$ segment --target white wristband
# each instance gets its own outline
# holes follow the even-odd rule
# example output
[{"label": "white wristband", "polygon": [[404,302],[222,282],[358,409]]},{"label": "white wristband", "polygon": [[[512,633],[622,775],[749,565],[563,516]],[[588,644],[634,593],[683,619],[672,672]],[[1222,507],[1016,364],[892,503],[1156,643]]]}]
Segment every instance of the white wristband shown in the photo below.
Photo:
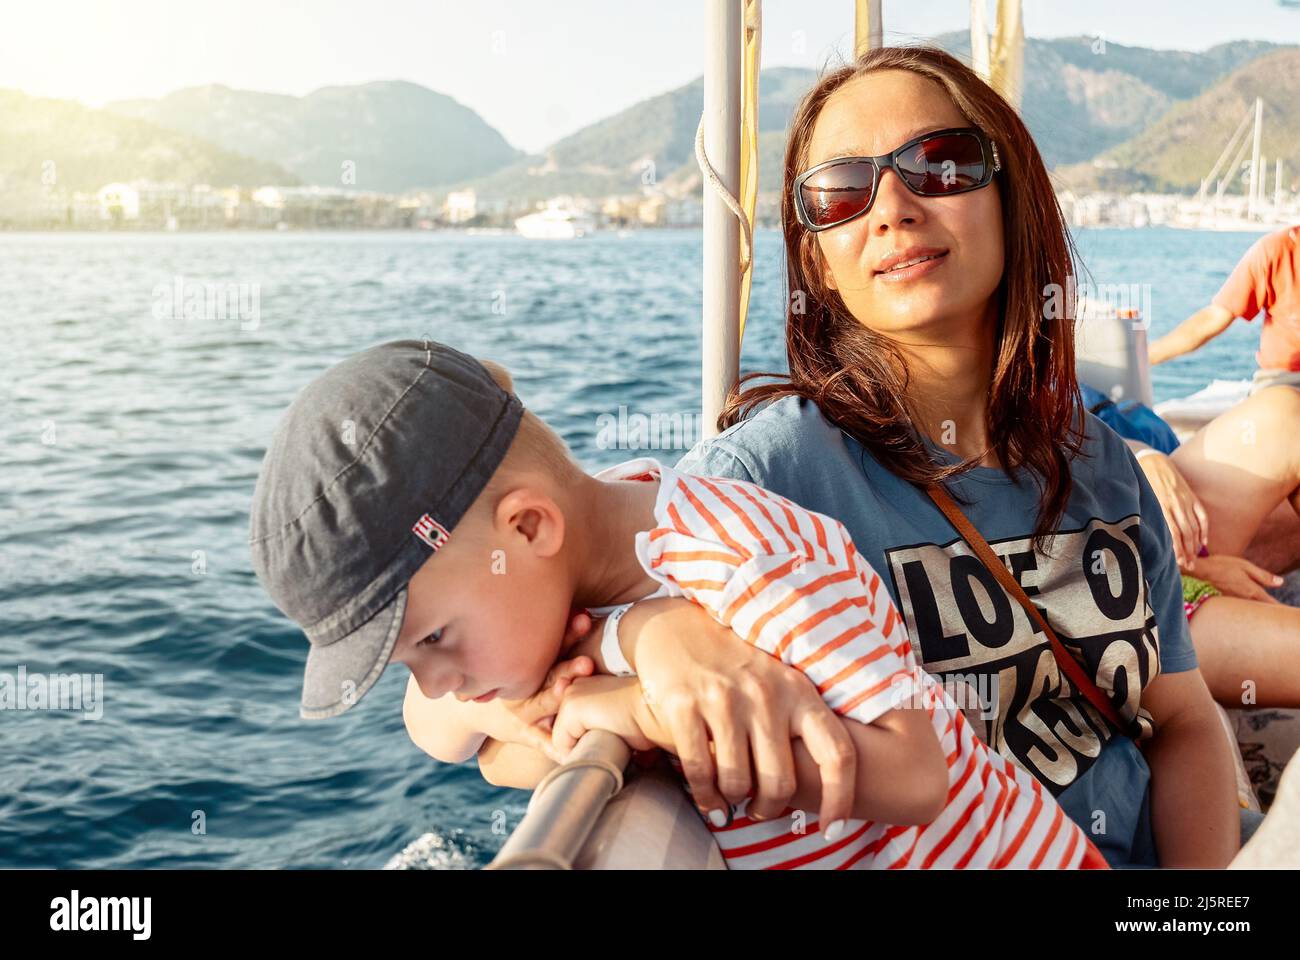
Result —
[{"label": "white wristband", "polygon": [[1135,453],[1135,457],[1139,462],[1145,455],[1153,455],[1157,454],[1164,455],[1162,451],[1156,449],[1151,447],[1147,447],[1141,450],[1140,450]]},{"label": "white wristband", "polygon": [[624,604],[614,609],[607,618],[604,626],[600,648],[601,657],[607,670],[614,676],[625,677],[632,677],[637,675],[624,655],[619,643],[617,628],[622,617],[633,604]]}]

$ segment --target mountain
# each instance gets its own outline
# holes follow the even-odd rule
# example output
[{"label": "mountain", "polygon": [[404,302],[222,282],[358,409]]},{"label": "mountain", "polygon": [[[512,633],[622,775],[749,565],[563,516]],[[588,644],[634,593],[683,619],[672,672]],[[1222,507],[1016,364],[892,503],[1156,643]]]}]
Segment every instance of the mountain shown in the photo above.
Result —
[{"label": "mountain", "polygon": [[1283,49],[1275,44],[1252,41],[1229,42],[1199,53],[1127,47],[1107,42],[1103,52],[1093,53],[1095,40],[1085,37],[1053,40],[1027,46],[1025,75],[1037,78],[1027,84],[1022,112],[1050,167],[1085,161],[1141,133],[1175,104],[1201,93],[1236,68]]},{"label": "mountain", "polygon": [[218,85],[185,89],[156,100],[119,101],[105,106],[112,113],[143,119],[160,126],[207,139],[223,147],[274,160],[309,184],[393,193],[419,188],[433,188],[507,165],[522,155],[471,109],[444,95],[406,81],[388,81],[349,86],[327,86],[302,97],[237,90]]},{"label": "mountain", "polygon": [[[472,187],[483,196],[519,201],[537,200],[563,193],[588,196],[637,193],[651,182],[675,196],[698,188],[701,179],[694,158],[694,143],[703,107],[703,78],[688,84],[648,99],[586,127],[554,143],[539,156],[530,156],[491,174],[463,181],[460,185]],[[812,81],[812,71],[793,68],[773,68],[761,72],[759,113],[760,147],[775,144],[778,152],[783,148],[786,128],[798,101]],[[769,164],[760,162],[760,176],[770,175]]]},{"label": "mountain", "polygon": [[[1234,69],[1284,47],[1263,41],[1233,41],[1199,52],[1161,50],[1126,46],[1090,36],[1046,39],[1028,38],[1025,43],[1024,85],[1021,112],[1049,168],[1084,161],[1135,136],[1178,101],[1192,98]],[[935,43],[964,61],[970,63],[969,31],[957,31],[935,37]]]},{"label": "mountain", "polygon": [[[1022,113],[1050,168],[1086,161],[1137,136],[1175,105],[1199,94],[1241,65],[1296,48],[1255,41],[1225,43],[1203,52],[1164,51],[1099,42],[1089,37],[1026,40]],[[672,196],[699,189],[700,177],[694,158],[694,138],[703,105],[703,78],[646,100],[557,141],[539,157],[528,157],[491,175],[471,178],[458,185],[474,187],[482,197],[535,201],[561,193],[592,196],[639,192],[648,161],[653,160],[656,183]],[[759,190],[765,193],[780,191],[787,125],[799,100],[815,81],[816,73],[810,69],[778,67],[763,70],[760,79]],[[937,36],[933,42],[969,63],[969,32],[957,31]]]},{"label": "mountain", "polygon": [[[1282,49],[1243,65],[1191,100],[1178,103],[1139,134],[1088,162],[1060,169],[1057,176],[1063,185],[1079,190],[1103,188],[1124,191],[1185,192],[1197,190],[1245,116],[1252,112],[1257,95],[1264,101],[1261,149],[1269,164],[1267,184],[1271,190],[1275,157],[1300,158],[1300,48]],[[1298,180],[1297,164],[1292,159],[1283,173],[1289,185]],[[1247,144],[1246,162],[1248,167],[1250,148]]]},{"label": "mountain", "polygon": [[[694,160],[694,139],[703,105],[703,78],[645,100],[569,135],[535,156],[518,151],[471,109],[423,86],[397,81],[326,87],[302,97],[237,90],[217,85],[180,90],[160,99],[116,102],[97,112],[73,103],[0,92],[0,187],[10,208],[16,190],[42,196],[42,163],[55,160],[60,184],[90,191],[116,178],[254,185],[300,182],[390,193],[474,187],[482,201],[530,202],[565,193],[592,197],[640,193],[651,184],[671,197],[698,194],[702,181]],[[1047,162],[1065,186],[1188,189],[1197,186],[1257,91],[1266,96],[1265,155],[1299,156],[1300,87],[1294,82],[1300,47],[1253,41],[1228,42],[1201,52],[1155,50],[1075,37],[1026,40],[1022,113]],[[760,193],[778,192],[787,128],[795,107],[817,76],[807,68],[772,67],[761,72],[759,117]],[[968,61],[969,33],[956,30],[931,41]]]},{"label": "mountain", "polygon": [[277,164],[220,148],[196,137],[161,128],[147,122],[88,108],[75,102],[33,97],[14,90],[0,90],[0,194],[5,212],[40,208],[48,186],[68,191],[93,192],[109,182],[142,179],[188,183],[207,183],[217,187],[234,185],[295,184],[297,178]]}]

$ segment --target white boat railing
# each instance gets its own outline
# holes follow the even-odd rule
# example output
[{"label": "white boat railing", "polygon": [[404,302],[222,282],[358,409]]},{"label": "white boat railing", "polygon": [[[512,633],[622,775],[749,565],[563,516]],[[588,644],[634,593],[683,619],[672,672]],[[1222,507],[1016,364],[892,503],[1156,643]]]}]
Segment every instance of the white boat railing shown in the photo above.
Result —
[{"label": "white boat railing", "polygon": [[623,787],[623,772],[631,757],[631,750],[622,739],[607,731],[594,730],[586,733],[577,744],[566,763],[553,769],[536,787],[521,822],[486,869],[571,869],[605,806]]}]

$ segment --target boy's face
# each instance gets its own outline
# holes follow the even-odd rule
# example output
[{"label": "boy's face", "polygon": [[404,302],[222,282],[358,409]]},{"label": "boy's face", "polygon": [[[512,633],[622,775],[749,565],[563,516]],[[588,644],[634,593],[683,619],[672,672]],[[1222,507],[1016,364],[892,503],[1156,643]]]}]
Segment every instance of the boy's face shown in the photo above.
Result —
[{"label": "boy's face", "polygon": [[472,509],[452,531],[448,540],[411,578],[401,630],[390,662],[406,663],[425,697],[436,699],[452,692],[458,700],[523,699],[537,691],[560,652],[574,590],[563,564],[564,516],[557,503],[536,488],[521,487],[508,493],[489,517]]}]

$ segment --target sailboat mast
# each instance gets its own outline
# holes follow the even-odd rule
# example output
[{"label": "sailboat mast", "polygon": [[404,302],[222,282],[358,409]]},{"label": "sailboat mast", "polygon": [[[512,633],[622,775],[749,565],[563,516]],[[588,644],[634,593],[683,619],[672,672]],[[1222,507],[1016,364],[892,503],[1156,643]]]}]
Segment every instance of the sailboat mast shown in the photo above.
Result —
[{"label": "sailboat mast", "polygon": [[1259,201],[1262,197],[1260,184],[1261,158],[1262,112],[1262,98],[1257,97],[1255,104],[1255,118],[1251,164],[1250,187],[1247,216],[1250,220],[1255,218],[1259,205]]},{"label": "sailboat mast", "polygon": [[883,43],[883,21],[881,0],[855,0],[855,34],[854,51],[855,57],[859,58],[871,50],[881,47]]},{"label": "sailboat mast", "polygon": [[[740,224],[716,190],[705,189],[703,201],[703,248],[702,439],[716,435],[716,425],[730,387],[739,377],[739,307],[740,273],[738,259]],[[705,11],[704,140],[705,153],[724,187],[735,197],[740,193],[740,139],[742,0],[708,0]]]}]

